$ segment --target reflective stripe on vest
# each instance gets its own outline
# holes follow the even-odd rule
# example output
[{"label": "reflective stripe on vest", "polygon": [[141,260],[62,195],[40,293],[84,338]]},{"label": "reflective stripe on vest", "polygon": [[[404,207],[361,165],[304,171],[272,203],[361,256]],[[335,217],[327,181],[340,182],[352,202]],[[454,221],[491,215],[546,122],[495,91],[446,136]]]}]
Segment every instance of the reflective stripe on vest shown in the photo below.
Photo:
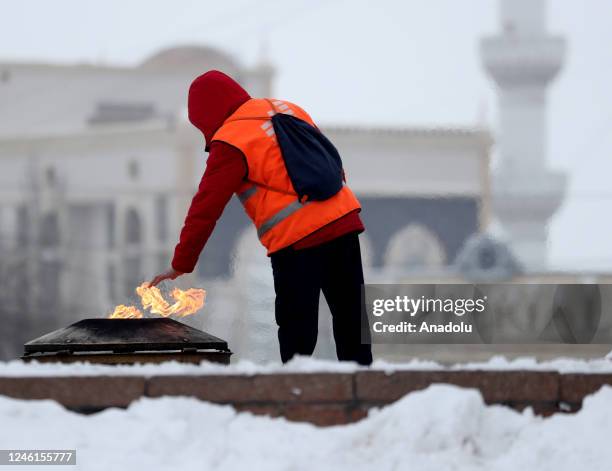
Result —
[{"label": "reflective stripe on vest", "polygon": [[253,185],[240,193],[237,195],[242,204],[244,205],[249,198],[255,194],[257,190],[257,186]]},{"label": "reflective stripe on vest", "polygon": [[267,220],[262,223],[257,229],[257,233],[259,238],[263,237],[263,235],[274,227],[281,222],[308,204],[309,203],[301,203],[298,199],[283,208]]},{"label": "reflective stripe on vest", "polygon": [[[298,199],[283,208],[261,224],[257,229],[257,233],[259,238],[278,224],[296,212],[308,203],[303,204]],[[244,205],[248,199],[256,193],[258,189],[256,185],[252,185],[237,195],[242,204]]]}]

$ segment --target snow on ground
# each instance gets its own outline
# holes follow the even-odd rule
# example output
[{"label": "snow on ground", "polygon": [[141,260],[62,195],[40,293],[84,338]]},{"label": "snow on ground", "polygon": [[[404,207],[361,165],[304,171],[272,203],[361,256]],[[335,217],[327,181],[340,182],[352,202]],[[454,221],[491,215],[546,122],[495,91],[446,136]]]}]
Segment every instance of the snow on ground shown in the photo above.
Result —
[{"label": "snow on ground", "polygon": [[612,388],[606,387],[586,399],[580,413],[542,418],[533,416],[530,410],[520,413],[501,406],[486,406],[478,391],[447,385],[436,385],[408,395],[399,401],[380,410],[371,412],[369,417],[355,424],[326,428],[237,412],[230,407],[201,402],[191,398],[140,399],[125,410],[111,409],[89,416],[70,412],[51,401],[22,401],[0,397],[0,449],[77,449],[77,469],[109,471],[114,469],[145,470],[295,470],[451,470],[537,470],[542,471],[609,470],[612,462],[612,449],[608,444],[612,431]]},{"label": "snow on ground", "polygon": [[[323,360],[306,357],[297,357],[284,366],[279,361],[266,364],[258,364],[245,360],[229,365],[204,362],[198,365],[170,362],[159,364],[115,365],[99,365],[84,363],[62,364],[40,363],[34,362],[28,363],[18,360],[0,363],[0,377],[39,376],[142,375],[146,376],[176,374],[194,375],[203,374],[244,374],[249,375],[270,373],[353,372],[364,368],[352,363]],[[510,360],[500,356],[496,356],[485,362],[465,363],[447,366],[429,360],[414,360],[404,363],[392,363],[382,360],[375,361],[371,368],[388,372],[407,370],[521,370],[556,371],[563,373],[589,372],[594,373],[612,373],[612,357],[610,354],[605,358],[587,360],[570,358],[560,358],[550,361],[539,362],[531,357],[518,358]]]}]

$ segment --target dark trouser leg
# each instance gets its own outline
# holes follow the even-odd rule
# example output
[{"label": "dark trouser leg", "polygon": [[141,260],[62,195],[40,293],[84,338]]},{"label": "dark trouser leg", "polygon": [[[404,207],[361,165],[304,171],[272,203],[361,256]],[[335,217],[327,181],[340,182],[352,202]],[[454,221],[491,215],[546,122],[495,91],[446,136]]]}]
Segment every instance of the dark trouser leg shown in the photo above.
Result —
[{"label": "dark trouser leg", "polygon": [[364,282],[358,234],[348,234],[321,246],[322,252],[322,289],[332,314],[333,320],[333,330],[338,360],[344,361],[355,361],[363,365],[368,365],[372,363],[371,344],[362,344],[362,326],[364,330],[365,338],[369,338],[369,327],[362,311],[362,286]]},{"label": "dark trouser leg", "polygon": [[300,251],[284,250],[271,255],[276,297],[275,304],[275,315],[278,326],[278,336],[280,348],[281,360],[287,363],[295,354],[306,355],[312,355],[316,345],[318,330],[318,313],[320,289],[320,275],[318,254],[316,250],[304,250]]}]

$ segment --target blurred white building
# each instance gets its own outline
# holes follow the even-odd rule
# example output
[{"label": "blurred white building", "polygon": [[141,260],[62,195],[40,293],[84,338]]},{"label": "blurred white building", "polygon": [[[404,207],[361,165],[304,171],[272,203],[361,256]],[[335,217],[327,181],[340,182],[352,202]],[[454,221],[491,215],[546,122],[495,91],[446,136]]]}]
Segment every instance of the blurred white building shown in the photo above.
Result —
[{"label": "blurred white building", "polygon": [[144,277],[167,265],[184,212],[204,167],[202,138],[185,124],[186,95],[190,81],[205,68],[218,68],[232,74],[256,94],[269,95],[273,71],[267,66],[244,69],[220,52],[204,47],[182,47],[161,51],[134,68],[82,64],[0,63],[0,240],[7,257],[3,262],[18,265],[25,279],[42,291],[30,293],[30,301],[50,309],[59,300],[64,312],[78,310],[84,315],[100,315],[114,302],[130,295]]},{"label": "blurred white building", "polygon": [[[264,62],[248,69],[218,50],[193,45],[163,50],[133,68],[104,65],[0,62],[0,312],[9,318],[3,333],[7,357],[17,354],[23,341],[80,318],[106,316],[116,304],[135,303],[134,288],[168,265],[189,203],[204,170],[206,157],[202,135],[185,119],[188,85],[199,73],[215,68],[234,76],[254,96],[273,96],[274,69]],[[372,273],[385,271],[391,278],[407,271],[443,272],[450,267],[468,238],[485,227],[489,217],[489,135],[485,129],[368,128],[339,125],[322,129],[341,151],[351,186],[361,199],[367,231],[362,237],[364,258]],[[237,351],[265,351],[259,358],[276,357],[269,341],[274,330],[271,277],[261,286],[266,259],[238,202],[229,204],[193,277],[184,283],[205,287],[213,293],[208,304],[204,327],[223,335]],[[331,347],[331,339],[321,341],[322,348]],[[316,110],[309,110],[316,121]]]},{"label": "blurred white building", "polygon": [[[117,302],[123,302],[143,279],[168,265],[187,206],[205,167],[202,135],[185,120],[186,96],[190,80],[207,69],[218,68],[237,78],[253,96],[272,96],[273,68],[266,64],[246,69],[221,52],[205,47],[179,47],[159,52],[136,67],[80,64],[0,63],[0,240],[4,264],[14,264],[33,291],[28,300],[51,310],[56,303],[64,311],[99,316]],[[488,134],[482,129],[392,129],[333,126],[324,130],[342,152],[351,184],[358,194],[383,208],[392,208],[384,198],[410,202],[415,207],[423,201],[472,201],[458,209],[469,216],[459,235],[446,238],[444,217],[451,217],[452,205],[440,212],[432,209],[422,222],[417,216],[370,211],[384,217],[368,232],[377,237],[374,265],[394,264],[440,267],[450,264],[465,238],[485,225],[488,211]],[[246,218],[237,225],[225,224],[236,240]],[[224,274],[217,268],[217,272],[199,272],[206,278]],[[230,266],[227,256],[219,263]]]}]

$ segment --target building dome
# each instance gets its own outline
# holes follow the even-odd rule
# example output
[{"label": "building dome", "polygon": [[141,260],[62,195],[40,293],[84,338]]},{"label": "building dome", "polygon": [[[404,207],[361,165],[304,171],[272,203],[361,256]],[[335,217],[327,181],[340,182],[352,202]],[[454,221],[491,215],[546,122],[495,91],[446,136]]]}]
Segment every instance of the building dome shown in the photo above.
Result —
[{"label": "building dome", "polygon": [[140,67],[144,69],[159,71],[191,70],[204,71],[212,69],[217,69],[234,76],[239,71],[239,67],[235,60],[227,54],[211,47],[190,45],[188,46],[180,46],[164,49],[157,52],[141,63]]},{"label": "building dome", "polygon": [[476,233],[469,237],[457,256],[455,262],[455,266],[466,278],[474,280],[480,280],[497,281],[510,279],[515,276],[521,273],[523,269],[508,245],[495,237],[488,233]]}]

